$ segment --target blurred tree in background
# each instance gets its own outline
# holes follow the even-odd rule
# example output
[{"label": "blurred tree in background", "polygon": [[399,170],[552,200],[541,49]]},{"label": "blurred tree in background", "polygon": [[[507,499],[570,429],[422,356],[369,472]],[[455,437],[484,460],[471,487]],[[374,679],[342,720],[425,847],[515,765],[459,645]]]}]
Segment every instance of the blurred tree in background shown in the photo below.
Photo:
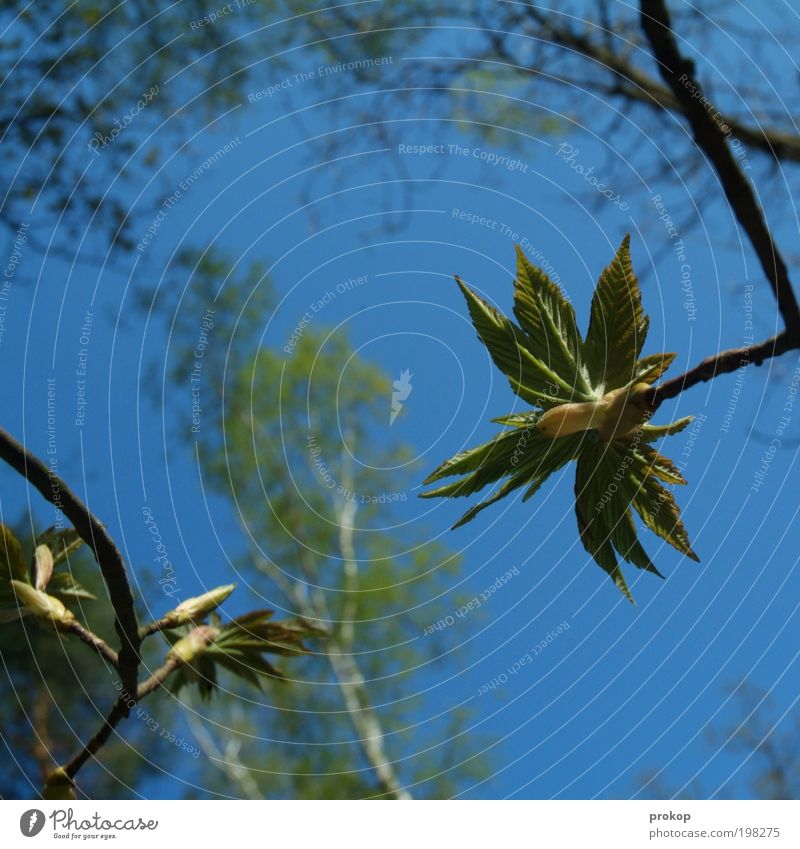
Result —
[{"label": "blurred tree in background", "polygon": [[[707,743],[721,759],[730,754],[739,754],[750,761],[748,770],[731,769],[726,783],[721,787],[708,787],[696,777],[680,786],[668,780],[669,771],[653,767],[640,777],[637,796],[653,799],[702,799],[706,798],[791,800],[800,798],[800,713],[796,710],[780,716],[770,694],[746,680],[730,689],[730,700],[737,716],[734,721],[716,720],[706,728]],[[739,763],[738,757],[732,764]]]},{"label": "blurred tree in background", "polygon": [[[470,732],[467,710],[441,712],[436,709],[436,685],[457,670],[447,655],[464,639],[461,628],[432,632],[428,626],[458,609],[459,597],[443,593],[461,564],[457,554],[442,544],[427,542],[424,529],[397,523],[392,506],[414,497],[420,469],[410,449],[386,439],[392,379],[354,353],[344,338],[321,327],[307,328],[290,354],[260,344],[272,297],[257,265],[231,277],[232,263],[219,256],[182,256],[181,264],[195,269],[173,329],[176,355],[170,367],[173,382],[191,372],[197,317],[214,301],[220,322],[204,358],[204,375],[217,394],[197,438],[197,453],[208,492],[228,499],[241,527],[245,551],[231,564],[242,580],[288,614],[309,618],[329,633],[323,644],[326,664],[311,656],[292,666],[292,686],[269,693],[278,700],[268,712],[240,707],[235,727],[225,720],[231,705],[221,705],[215,717],[225,733],[194,729],[209,747],[213,745],[246,795],[324,798],[406,795],[449,796],[486,772],[486,760],[478,755],[481,735]],[[185,435],[185,420],[177,428]]]},{"label": "blurred tree in background", "polygon": [[[659,78],[634,7],[611,0],[543,4],[466,2],[429,4],[419,0],[310,9],[302,0],[264,0],[200,26],[208,4],[188,0],[165,7],[151,0],[105,7],[101,4],[13,3],[0,10],[0,24],[7,29],[0,50],[5,74],[0,119],[4,183],[0,219],[13,234],[33,204],[50,211],[58,224],[54,243],[34,236],[37,247],[71,256],[87,225],[107,238],[95,246],[96,261],[116,264],[116,253],[134,248],[133,226],[156,213],[127,195],[128,177],[144,169],[155,174],[178,155],[193,155],[192,138],[201,124],[210,129],[230,128],[247,94],[298,70],[374,57],[392,57],[390,65],[357,65],[352,73],[323,76],[315,81],[316,101],[325,102],[333,132],[309,141],[310,161],[333,157],[350,143],[343,127],[358,126],[361,135],[392,145],[401,120],[418,113],[457,126],[464,132],[522,148],[541,133],[569,137],[592,124],[596,137],[610,140],[604,169],[626,194],[678,172],[699,204],[676,225],[687,232],[719,196],[713,175],[705,169],[679,119],[680,106]],[[800,162],[800,143],[791,116],[800,108],[800,92],[791,88],[777,104],[768,79],[785,72],[782,56],[758,28],[741,27],[731,4],[713,0],[699,9],[673,3],[673,23],[697,57],[713,56],[713,74],[700,67],[705,93],[723,108],[726,122],[749,151],[748,167],[776,208],[785,208],[786,178],[795,186],[795,171],[778,173],[773,164]],[[713,39],[721,31],[730,32],[764,72],[755,80],[746,65],[721,51]],[[632,125],[661,138],[660,152],[625,136]],[[386,177],[408,177],[401,156],[388,157]],[[786,51],[796,45],[797,35],[784,32]],[[385,191],[407,193],[413,189],[401,182]],[[302,124],[302,114],[287,114],[279,119]],[[311,173],[305,191],[312,196],[316,177]],[[417,53],[427,58],[406,62]]]}]

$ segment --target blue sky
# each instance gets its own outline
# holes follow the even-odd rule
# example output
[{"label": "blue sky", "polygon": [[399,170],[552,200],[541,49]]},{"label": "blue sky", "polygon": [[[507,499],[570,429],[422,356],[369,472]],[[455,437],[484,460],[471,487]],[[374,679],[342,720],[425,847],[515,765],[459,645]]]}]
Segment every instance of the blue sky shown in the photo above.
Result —
[{"label": "blue sky", "polygon": [[[346,334],[361,356],[380,365],[395,380],[408,368],[414,385],[402,414],[382,438],[412,444],[425,469],[497,432],[490,418],[522,408],[474,335],[452,275],[457,273],[503,310],[510,311],[515,232],[536,263],[554,268],[585,332],[593,283],[628,231],[652,326],[644,352],[678,351],[672,375],[722,348],[764,338],[780,327],[774,303],[749,249],[739,249],[732,216],[722,203],[713,204],[694,228],[681,233],[686,259],[676,260],[652,196],[682,219],[695,202],[676,176],[652,185],[629,170],[625,188],[614,186],[606,157],[622,156],[587,126],[531,136],[515,146],[501,134],[490,143],[469,128],[414,112],[387,124],[387,144],[379,147],[359,128],[344,130],[336,162],[310,160],[307,138],[331,131],[331,112],[324,104],[305,111],[303,128],[283,116],[316,99],[309,83],[291,86],[253,104],[247,99],[208,129],[183,123],[195,138],[188,152],[176,152],[152,182],[146,168],[132,168],[131,206],[161,198],[233,138],[241,141],[198,178],[169,212],[145,251],[123,256],[123,273],[46,260],[33,287],[14,286],[14,312],[26,318],[8,327],[0,345],[6,378],[4,426],[46,456],[46,380],[57,378],[59,469],[109,524],[134,570],[153,556],[140,508],[151,506],[175,560],[183,560],[179,587],[184,597],[229,576],[211,524],[232,528],[230,510],[212,499],[206,512],[187,425],[184,446],[166,448],[161,413],[148,401],[141,362],[165,362],[173,344],[161,324],[147,325],[133,304],[136,288],[158,286],[161,270],[180,247],[214,246],[245,263],[257,258],[267,266],[279,305],[265,323],[264,344],[281,349],[311,304],[335,291],[310,325]],[[477,731],[491,742],[492,777],[465,795],[547,798],[628,797],[645,769],[664,768],[663,781],[677,790],[697,780],[710,792],[741,793],[748,762],[707,742],[704,728],[725,726],[739,715],[728,689],[746,678],[772,694],[776,721],[796,707],[799,560],[791,538],[800,498],[788,478],[797,459],[800,405],[785,410],[798,357],[788,354],[781,361],[698,386],[661,407],[657,423],[690,414],[703,417],[694,428],[666,441],[665,453],[677,461],[684,451],[687,485],[675,493],[701,564],[686,560],[645,531],[641,538],[667,580],[625,569],[639,606],[627,603],[579,543],[573,509],[574,465],[560,472],[527,504],[510,497],[457,532],[448,530],[466,505],[409,498],[399,513],[464,553],[464,568],[453,589],[475,596],[512,568],[519,571],[484,603],[481,616],[456,618],[460,647],[444,682],[431,671],[419,676],[431,714],[470,701]],[[94,315],[88,351],[88,409],[85,427],[75,428],[75,369],[87,310]],[[15,515],[30,496],[19,480],[3,472],[3,520]],[[563,143],[579,151],[574,160],[620,194],[622,204],[606,200],[558,151]],[[166,421],[190,424],[189,392],[166,399]],[[659,153],[659,140],[630,124],[623,138]],[[518,170],[490,164],[481,152],[520,160]],[[111,177],[87,152],[87,164],[103,188]],[[394,157],[401,157],[411,194],[400,193]],[[438,152],[399,155],[398,145],[434,145]],[[513,675],[509,670],[550,635],[549,644]],[[754,488],[765,454],[781,433],[762,483]],[[336,285],[361,275],[367,282],[339,294]],[[779,239],[796,235],[788,220],[775,226]],[[176,792],[173,784],[155,782],[153,794]],[[311,197],[300,201],[313,164]],[[48,523],[48,509],[37,505],[34,512]],[[91,226],[84,248],[94,247]]]}]

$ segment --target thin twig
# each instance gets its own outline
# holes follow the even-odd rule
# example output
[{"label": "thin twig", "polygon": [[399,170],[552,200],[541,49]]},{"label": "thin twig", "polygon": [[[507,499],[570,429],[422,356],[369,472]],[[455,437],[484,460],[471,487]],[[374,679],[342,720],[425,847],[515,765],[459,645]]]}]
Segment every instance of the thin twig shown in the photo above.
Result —
[{"label": "thin twig", "polygon": [[[64,482],[8,433],[0,427],[0,457],[39,491],[44,498],[62,512],[72,524],[79,535],[94,553],[108,590],[109,598],[115,614],[115,627],[121,641],[118,665],[123,686],[130,692],[136,692],[140,643],[134,601],[123,559],[117,547],[104,526]],[[122,715],[127,715],[129,708],[119,704]]]},{"label": "thin twig", "polygon": [[[250,770],[240,759],[241,740],[232,736],[226,741],[224,752],[194,710],[192,699],[188,695],[184,701],[188,709],[186,719],[198,744],[210,762],[224,774],[231,781],[239,786],[243,797],[252,800],[263,799],[264,795],[253,778]],[[241,731],[245,726],[245,719],[240,705],[234,703],[230,709],[234,715],[229,723],[234,728]]]},{"label": "thin twig", "polygon": [[140,640],[144,640],[147,637],[164,630],[174,625],[174,621],[165,616],[164,618],[150,622],[143,626],[139,630],[139,636]]},{"label": "thin twig", "polygon": [[[610,87],[601,82],[597,75],[581,82],[580,86],[590,86],[609,95],[617,95],[646,105],[656,110],[671,112],[682,110],[680,104],[670,89],[662,85],[647,73],[639,69],[618,51],[614,51],[608,44],[602,46],[594,42],[587,36],[568,28],[552,24],[547,15],[532,5],[525,8],[527,15],[543,28],[542,37],[569,52],[574,52],[606,68],[615,78],[615,84]],[[730,127],[734,136],[749,147],[755,148],[775,159],[783,160],[800,161],[800,138],[773,127],[747,125],[731,115],[721,115],[720,120]],[[543,79],[571,84],[577,80],[556,76],[550,68]],[[510,54],[501,46],[497,53],[510,59]],[[533,73],[537,72],[536,66],[532,64],[528,69]]]},{"label": "thin twig", "polygon": [[181,660],[173,657],[166,660],[164,664],[160,667],[147,679],[139,685],[137,693],[137,702],[161,686],[166,679],[181,665]]},{"label": "thin twig", "polygon": [[663,401],[675,397],[682,392],[702,382],[709,381],[722,374],[735,372],[740,368],[750,365],[758,366],[767,360],[792,350],[800,349],[800,340],[791,337],[786,331],[757,345],[726,350],[705,359],[689,371],[663,383],[650,391],[649,404],[653,412]]},{"label": "thin twig", "polygon": [[35,739],[33,753],[39,767],[43,781],[49,773],[53,766],[53,746],[50,735],[49,726],[50,711],[52,704],[52,699],[48,688],[42,683],[38,688],[38,692],[32,707],[32,722]]},{"label": "thin twig", "polygon": [[118,654],[101,638],[89,630],[75,619],[71,621],[63,624],[61,628],[68,631],[76,636],[110,663],[117,669],[119,665]]},{"label": "thin twig", "polygon": [[154,672],[151,676],[138,686],[135,697],[131,697],[124,687],[118,699],[105,719],[101,727],[72,759],[62,767],[68,778],[73,779],[82,766],[104,746],[121,720],[127,716],[130,708],[162,685],[166,678],[180,666],[181,662],[178,658],[170,658]]}]

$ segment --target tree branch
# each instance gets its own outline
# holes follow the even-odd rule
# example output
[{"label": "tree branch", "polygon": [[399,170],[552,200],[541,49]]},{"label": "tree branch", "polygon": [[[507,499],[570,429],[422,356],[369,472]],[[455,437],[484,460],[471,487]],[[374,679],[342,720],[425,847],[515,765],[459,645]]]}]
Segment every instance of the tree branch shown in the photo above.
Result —
[{"label": "tree branch", "polygon": [[788,333],[793,340],[800,338],[800,312],[789,277],[786,264],[773,239],[751,186],[726,141],[726,137],[716,119],[723,120],[703,97],[702,90],[694,77],[694,63],[680,55],[664,0],[641,0],[641,27],[650,44],[662,77],[679,103],[691,129],[695,142],[708,158],[716,171],[728,202],[751,243],[774,293]]},{"label": "tree branch", "polygon": [[119,668],[119,659],[117,653],[101,638],[86,628],[81,623],[76,620],[72,620],[62,625],[62,629],[68,631],[76,636],[110,663],[116,668]]},{"label": "tree branch", "polygon": [[[140,643],[134,601],[122,556],[104,526],[60,478],[4,430],[0,427],[0,457],[39,491],[44,498],[62,512],[72,524],[81,538],[93,552],[104,579],[115,615],[115,627],[121,641],[118,665],[123,686],[129,692],[136,693]],[[128,715],[129,707],[118,703],[115,707],[121,711],[121,716]]]},{"label": "tree branch", "polygon": [[708,357],[686,373],[663,383],[649,391],[648,400],[651,410],[655,411],[661,403],[702,382],[710,381],[721,374],[731,373],[749,365],[760,365],[767,360],[791,350],[800,349],[800,340],[794,338],[786,331],[757,345],[725,350],[714,356]]},{"label": "tree branch", "polygon": [[111,734],[120,721],[128,715],[129,709],[127,702],[122,697],[116,701],[101,727],[85,745],[78,754],[62,767],[67,777],[72,780],[87,760],[98,752],[108,740]]},{"label": "tree branch", "polygon": [[163,684],[167,677],[181,665],[181,659],[173,657],[169,659],[138,687],[136,700],[138,701],[151,693],[156,689]]},{"label": "tree branch", "polygon": [[[560,27],[550,23],[547,17],[533,7],[528,7],[525,12],[542,27],[548,27],[544,36],[553,43],[564,47],[608,69],[617,80],[617,86],[612,89],[604,88],[606,94],[616,94],[647,105],[657,110],[670,112],[683,111],[681,104],[672,91],[609,47],[596,44],[588,37],[564,27]],[[733,117],[725,115],[720,118],[743,143],[774,158],[798,162],[800,158],[800,137],[773,128],[761,126],[750,126]],[[546,78],[569,82],[562,78],[554,77],[550,71]],[[597,88],[598,79],[590,80],[585,82]]]},{"label": "tree branch", "polygon": [[170,658],[145,681],[137,687],[135,698],[131,697],[124,686],[119,698],[115,703],[100,729],[94,734],[77,755],[63,766],[63,771],[71,781],[83,765],[103,747],[121,720],[127,716],[131,708],[139,701],[161,686],[168,676],[180,666],[181,662],[178,658]]},{"label": "tree branch", "polygon": [[143,626],[139,630],[139,636],[140,640],[144,640],[147,637],[160,632],[174,625],[174,620],[170,619],[167,616],[160,619],[152,621]]}]

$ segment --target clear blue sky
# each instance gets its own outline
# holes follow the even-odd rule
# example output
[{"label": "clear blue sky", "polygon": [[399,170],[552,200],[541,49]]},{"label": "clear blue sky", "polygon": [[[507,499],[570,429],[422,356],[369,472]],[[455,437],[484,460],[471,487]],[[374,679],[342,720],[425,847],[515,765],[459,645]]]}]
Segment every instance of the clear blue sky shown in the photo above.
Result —
[{"label": "clear blue sky", "polygon": [[[504,310],[510,311],[514,231],[537,261],[555,269],[585,331],[593,283],[627,231],[652,325],[645,352],[678,351],[673,374],[724,347],[766,337],[777,328],[776,309],[751,252],[738,250],[731,214],[717,203],[684,238],[686,260],[665,253],[671,237],[659,223],[652,195],[661,194],[668,209],[685,212],[693,200],[677,180],[627,189],[620,203],[597,203],[598,191],[570,166],[558,145],[570,143],[603,183],[606,157],[616,152],[587,128],[536,138],[513,150],[500,133],[490,145],[470,129],[413,112],[388,127],[383,150],[357,128],[345,130],[338,163],[318,160],[308,208],[299,208],[310,162],[303,139],[331,130],[331,110],[323,105],[304,112],[302,127],[283,115],[315,100],[315,89],[298,83],[254,104],[247,99],[215,128],[198,131],[190,153],[175,154],[153,184],[143,167],[132,176],[131,204],[159,198],[235,137],[242,142],[200,175],[171,210],[146,250],[125,256],[123,274],[47,261],[34,288],[14,287],[15,310],[32,320],[9,325],[0,346],[5,376],[5,426],[46,456],[46,379],[57,378],[59,471],[82,490],[84,477],[90,503],[109,524],[133,566],[151,559],[151,544],[139,514],[145,502],[159,515],[167,546],[189,564],[180,577],[183,597],[227,574],[209,575],[205,552],[217,549],[199,485],[190,441],[165,457],[161,414],[146,401],[140,362],[164,362],[172,344],[160,325],[147,327],[133,303],[136,286],[153,287],[175,248],[213,244],[231,255],[265,262],[281,304],[265,329],[265,344],[281,348],[309,306],[346,279],[367,275],[367,282],[330,300],[312,319],[314,328],[335,327],[394,378],[410,368],[414,390],[385,439],[412,443],[428,468],[497,432],[489,419],[522,407],[477,340],[452,277],[456,272]],[[644,531],[641,537],[667,580],[626,570],[638,607],[628,604],[580,546],[573,511],[574,466],[569,466],[527,504],[509,498],[459,531],[447,531],[465,504],[408,499],[401,512],[465,554],[458,591],[479,594],[513,566],[519,572],[483,605],[483,617],[456,619],[461,647],[445,684],[432,674],[420,676],[431,714],[471,699],[478,732],[491,742],[492,777],[468,796],[625,797],[635,792],[637,774],[663,766],[663,782],[677,789],[693,781],[720,793],[740,792],[749,764],[706,740],[707,725],[724,726],[737,715],[728,687],[746,678],[771,693],[777,720],[796,706],[799,576],[793,535],[800,494],[789,478],[796,460],[800,405],[795,406],[760,487],[752,489],[766,449],[778,435],[797,356],[699,386],[659,409],[658,423],[689,414],[705,416],[691,445],[686,432],[667,441],[664,451],[676,461],[685,450],[688,485],[675,492],[701,564],[688,561]],[[86,310],[94,314],[88,360],[86,425],[74,427],[75,372]],[[12,518],[28,496],[22,484],[4,472],[3,518]],[[569,623],[534,660],[510,676],[509,669],[564,622]],[[191,402],[187,393],[170,399],[169,419],[189,421]],[[403,196],[390,161],[400,155],[414,193]],[[628,126],[617,147],[659,144]],[[514,172],[472,153],[476,149],[522,161]],[[398,154],[398,145],[441,145],[444,153]],[[231,528],[228,509],[211,501],[213,519]],[[505,674],[509,679],[483,696],[480,688]],[[91,167],[102,187],[109,181],[101,162]],[[487,224],[460,221],[460,211],[486,218]],[[682,265],[690,266],[691,289],[682,286]],[[470,150],[467,156],[449,152],[455,143]],[[174,785],[155,785],[154,792],[174,792]],[[743,287],[752,282],[752,312]]]}]

